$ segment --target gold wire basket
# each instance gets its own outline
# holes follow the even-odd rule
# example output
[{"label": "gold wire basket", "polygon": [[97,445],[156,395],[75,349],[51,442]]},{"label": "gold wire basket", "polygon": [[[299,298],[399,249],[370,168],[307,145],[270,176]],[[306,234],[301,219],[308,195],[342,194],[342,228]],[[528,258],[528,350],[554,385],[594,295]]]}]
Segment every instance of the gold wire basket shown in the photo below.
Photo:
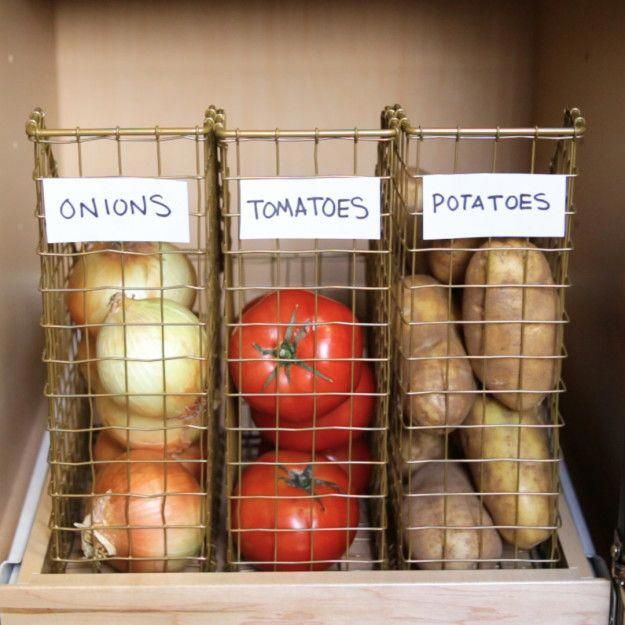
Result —
[{"label": "gold wire basket", "polygon": [[[384,198],[390,198],[386,161],[397,131],[388,129],[310,130],[232,130],[217,128],[221,166],[222,226],[224,265],[224,321],[226,332],[223,360],[227,368],[223,380],[226,440],[226,522],[228,541],[225,557],[228,570],[354,570],[387,567],[387,421],[390,385],[390,250],[391,216],[388,201],[382,205],[380,241],[330,240],[239,240],[238,184],[243,178],[318,177],[381,174]],[[274,406],[264,416],[250,410],[255,394],[246,390],[244,365],[262,360],[267,355],[244,353],[242,336],[249,337],[260,318],[245,315],[265,297],[273,302],[263,322],[281,336],[288,336],[290,323],[296,336],[312,328],[328,298],[342,303],[351,317],[342,325],[365,335],[365,351],[358,354],[354,348],[344,359],[351,366],[351,387],[341,394],[342,406],[347,408],[340,421],[320,405],[324,392],[316,392],[316,375],[307,391],[314,396],[312,413],[298,423],[280,406],[298,389],[270,384],[261,392],[274,398]],[[349,483],[329,498],[358,503],[358,508],[328,531],[339,534],[340,549],[326,552],[323,531],[313,529],[314,522],[305,520],[301,530],[289,530],[279,508],[288,495],[278,491],[285,474],[280,456],[294,449],[306,457],[301,461],[321,478],[326,467],[340,461]],[[255,498],[242,485],[261,462],[269,470],[268,487]],[[315,312],[308,318],[287,318],[297,304],[280,305],[305,291]],[[265,522],[246,518],[245,506],[260,500],[269,510]],[[321,495],[313,489],[300,495],[301,506],[310,512]],[[374,373],[369,387],[355,380],[356,366]],[[297,557],[286,545],[289,535],[304,546]],[[314,367],[327,358],[314,350],[309,364]],[[266,449],[269,440],[278,455],[257,457]],[[363,421],[361,402],[365,402],[374,412]],[[251,543],[264,541],[265,550],[255,552]],[[364,474],[365,483],[371,473],[367,488],[356,486]],[[329,446],[344,445],[340,455]],[[362,448],[366,439],[370,451]]]},{"label": "gold wire basket", "polygon": [[[219,118],[215,107],[210,107],[201,125],[189,128],[151,128],[47,129],[43,111],[35,109],[26,127],[35,151],[36,216],[39,224],[39,255],[41,260],[42,324],[45,336],[44,361],[47,373],[45,392],[48,401],[51,531],[46,567],[49,572],[107,570],[111,563],[118,571],[207,570],[214,568],[214,468],[218,462],[218,447],[215,442],[218,334],[217,160],[213,128]],[[189,181],[191,243],[179,247],[158,243],[51,244],[47,242],[42,186],[45,177],[141,176]],[[160,356],[155,361],[162,371],[162,388],[151,397],[164,405],[161,418],[138,418],[130,404],[145,397],[129,387],[129,372],[142,355],[128,353],[131,331],[143,322],[132,322],[129,311],[144,284],[132,264],[150,263],[152,278],[149,294],[160,312],[146,326],[160,335]],[[118,551],[92,549],[87,557],[80,551],[81,541],[94,545],[98,525],[95,521],[85,529],[75,525],[102,500],[103,492],[96,492],[99,477],[112,468],[117,472],[118,498],[125,511],[112,522],[116,530],[107,535]],[[180,395],[189,409],[172,419],[165,409],[172,397],[166,380],[171,360],[167,343],[181,325],[197,337],[197,349],[176,355],[183,363],[193,362],[199,384]],[[99,368],[106,359],[97,355],[102,326],[122,333],[123,352],[109,359],[125,367],[125,388],[112,392],[98,377]],[[101,294],[117,293],[122,320],[98,319],[88,303]],[[184,293],[187,321],[167,322],[165,314],[165,301]],[[173,542],[184,533],[195,547],[174,553]],[[111,269],[99,279],[95,263],[107,257]],[[186,502],[194,514],[175,516],[176,502]],[[152,487],[140,486],[138,474],[151,469]],[[186,267],[185,273],[169,279],[164,276],[174,264]],[[140,501],[153,508],[151,516],[132,512]],[[157,550],[142,549],[138,542],[147,535]],[[78,301],[70,316],[67,304]],[[135,449],[149,447],[145,455]]]},{"label": "gold wire basket", "polygon": [[[113,430],[123,434],[122,451],[130,452],[146,428],[131,418],[130,402],[135,394],[124,388],[123,424],[104,422],[96,405],[113,394],[99,385],[96,343],[85,339],[105,323],[89,320],[78,323],[68,314],[67,299],[75,290],[86,295],[112,285],[71,284],[72,270],[92,254],[113,252],[121,267],[123,302],[135,285],[124,282],[124,266],[145,252],[123,243],[96,248],[86,245],[46,243],[41,180],[60,176],[53,151],[61,157],[64,176],[143,175],[191,180],[192,243],[179,253],[158,245],[161,300],[173,286],[163,286],[163,263],[169,254],[184,254],[194,267],[198,284],[175,284],[196,290],[195,311],[208,340],[199,358],[206,372],[195,421],[173,424],[165,416],[147,429],[164,439],[190,429],[199,440],[199,454],[187,465],[199,469],[201,517],[196,527],[202,534],[200,554],[179,558],[190,570],[291,570],[403,568],[517,568],[560,565],[557,511],[561,378],[565,305],[573,210],[576,142],[586,129],[577,109],[567,112],[563,128],[427,129],[412,127],[399,105],[383,110],[380,129],[320,130],[227,130],[224,111],[209,107],[203,125],[189,128],[46,129],[42,112],[35,110],[26,129],[35,146],[35,171],[47,381],[45,393],[49,400],[51,533],[47,564],[50,571],[99,569],[107,562],[140,571],[142,557],[82,556],[78,545],[86,529],[74,525],[99,494],[94,489],[100,465],[123,464],[128,481],[141,459],[102,460],[95,455],[96,438]],[[521,253],[521,278],[512,286],[524,312],[528,295],[540,289],[554,293],[554,317],[540,322],[553,336],[548,354],[524,353],[524,329],[538,324],[529,316],[467,320],[457,305],[466,293],[502,291],[501,283],[465,282],[456,267],[471,258],[511,251],[501,240],[456,242],[424,242],[422,235],[421,179],[424,173],[543,171],[544,153],[555,142],[557,149],[547,171],[568,174],[566,232],[562,239],[523,239],[515,249]],[[309,293],[316,316],[326,297],[341,303],[352,317],[341,324],[364,335],[364,349],[341,359],[350,363],[350,388],[339,393],[345,411],[340,422],[327,421],[315,375],[308,395],[313,397],[311,417],[299,422],[281,414],[281,403],[292,392],[268,385],[261,394],[276,398],[272,412],[251,411],[255,393],[244,390],[244,365],[267,358],[265,353],[242,356],[241,336],[260,324],[245,315],[261,301],[274,297],[273,318],[262,321],[284,335],[302,336],[315,321],[281,317],[281,301],[303,291]],[[238,182],[247,178],[328,177],[376,173],[382,184],[381,239],[362,243],[354,240],[239,240]],[[353,511],[339,530],[344,548],[333,555],[322,554],[320,533],[310,528],[295,534],[308,553],[295,562],[281,551],[280,542],[292,531],[280,526],[277,510],[285,496],[277,492],[284,477],[280,455],[294,450],[308,455],[302,464],[321,475],[326,467],[339,464],[348,477],[345,487],[331,496]],[[458,326],[490,328],[497,325],[519,329],[522,343],[518,353],[490,354],[483,344],[468,354],[451,348],[464,342]],[[518,362],[517,384],[499,391],[498,397],[511,395],[522,409],[526,398],[541,396],[531,415],[494,404],[484,370],[502,358]],[[539,392],[522,382],[525,362],[550,363],[556,384]],[[260,464],[270,468],[271,493],[248,495],[238,490],[248,470]],[[181,463],[161,449],[164,488],[151,496],[161,502],[162,523],[157,527],[167,545],[166,500],[185,493],[167,491],[168,467]],[[247,499],[270,503],[271,526],[245,525],[241,511]],[[540,282],[527,277],[532,255],[543,257],[552,280]],[[244,547],[246,537],[261,534],[270,542],[269,554],[252,556]],[[547,515],[533,523],[521,518],[526,501],[541,501]],[[441,318],[419,317],[418,302],[439,297]],[[422,333],[437,333],[439,351],[429,352],[414,344]],[[454,370],[461,363],[472,368],[467,386],[453,386]],[[215,548],[218,517],[224,516],[227,536],[224,554]],[[424,402],[438,403],[438,422],[418,416]],[[541,489],[522,484],[527,470],[542,474]],[[465,503],[474,509],[470,521],[458,522],[454,510]],[[470,534],[474,551],[453,553],[453,545]],[[370,370],[373,385],[362,390],[355,368]],[[460,421],[451,414],[459,399],[473,405]],[[503,551],[492,550],[494,527],[507,538]],[[439,549],[424,553],[414,546],[425,535]],[[514,482],[501,485],[488,477],[504,469]],[[320,494],[313,487],[301,503],[317,505]],[[438,379],[413,373],[423,366],[436,368]],[[219,433],[217,416],[222,393],[224,437]],[[530,545],[518,537],[532,531],[542,539]],[[372,414],[364,421],[358,419],[363,400]],[[128,534],[139,528],[127,521],[117,529]],[[421,282],[414,276],[435,274],[439,282]],[[389,557],[387,502],[393,531]],[[509,515],[492,512],[505,500]],[[238,353],[232,351],[231,336],[238,335]],[[413,515],[414,509],[430,510],[430,516]],[[467,474],[482,488],[474,493]],[[369,485],[355,488],[362,475]],[[312,368],[323,359],[313,354]],[[225,462],[219,462],[225,438]],[[172,571],[166,554],[164,569]],[[122,493],[128,503],[133,491]]]},{"label": "gold wire basket", "polygon": [[[391,160],[393,231],[393,370],[391,499],[396,523],[396,554],[400,568],[451,569],[552,567],[563,565],[557,539],[560,447],[559,433],[563,423],[558,400],[564,389],[560,371],[565,354],[563,332],[568,319],[565,308],[574,203],[577,143],[586,127],[578,109],[566,111],[563,128],[502,128],[478,129],[413,127],[399,106],[387,107],[382,114],[383,127],[400,127],[401,133]],[[425,173],[504,173],[559,173],[567,176],[566,226],[563,238],[423,240],[422,178]],[[550,162],[545,157],[555,143],[555,154]]]}]

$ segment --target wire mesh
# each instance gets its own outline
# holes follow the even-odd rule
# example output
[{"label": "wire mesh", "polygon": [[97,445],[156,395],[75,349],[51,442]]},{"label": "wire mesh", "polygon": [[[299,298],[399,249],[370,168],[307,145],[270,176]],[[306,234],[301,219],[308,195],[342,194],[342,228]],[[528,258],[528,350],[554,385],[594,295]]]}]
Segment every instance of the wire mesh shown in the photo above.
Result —
[{"label": "wire mesh", "polygon": [[[384,166],[397,132],[381,130],[230,130],[218,128],[221,168],[225,332],[223,359],[228,371],[223,377],[226,441],[226,525],[229,537],[225,556],[227,570],[345,570],[386,568],[387,420],[390,384],[390,210],[387,200],[382,206],[380,240],[239,240],[238,182],[244,178],[324,177],[379,174],[386,199],[390,175]],[[309,342],[304,365],[283,363],[274,348],[291,340],[296,349]],[[298,366],[312,375],[298,387],[296,380]],[[342,335],[347,335],[347,353],[336,351]],[[250,390],[264,366],[265,383]],[[307,488],[301,482],[311,477]],[[322,386],[329,381],[337,386]]]},{"label": "wire mesh", "polygon": [[[386,568],[513,568],[563,565],[558,543],[558,478],[561,376],[564,342],[577,141],[585,129],[578,110],[568,111],[563,128],[426,129],[413,127],[398,105],[383,110],[381,130],[227,130],[223,111],[211,107],[202,126],[183,128],[46,129],[42,112],[35,111],[26,129],[34,144],[37,209],[49,414],[52,515],[48,570],[210,570],[220,566],[214,540],[218,516],[225,515],[227,535],[224,560],[227,570],[348,570]],[[181,250],[159,243],[155,249],[127,243],[79,245],[46,243],[41,180],[62,176],[154,176],[190,180],[192,243]],[[566,234],[563,238],[423,241],[421,183],[424,173],[542,172],[567,174]],[[380,240],[239,240],[238,182],[247,178],[322,177],[371,174],[375,171],[383,186]],[[133,263],[157,258],[157,284],[140,287],[159,302],[153,321],[137,320]],[[188,360],[199,365],[201,387],[173,392],[167,384],[170,364]],[[186,290],[194,292],[193,319],[171,323],[164,302]],[[161,356],[150,359],[130,351],[134,332],[154,327]],[[132,385],[137,368],[151,360],[159,366],[162,388],[147,392]],[[168,336],[185,327],[194,334],[198,350],[168,357]],[[93,283],[92,260],[111,256],[119,274],[116,284]],[[347,353],[329,356],[316,333],[320,327],[346,334]],[[84,515],[106,505],[118,511],[105,532],[92,519],[77,527]],[[195,276],[166,282],[166,267],[186,258]],[[276,347],[296,348],[310,335],[310,354],[289,363]],[[323,384],[327,366],[343,370],[344,386],[330,390]],[[109,303],[105,319],[94,317],[88,297],[101,294]],[[122,387],[113,389],[100,379],[121,362]],[[118,354],[106,354],[101,336],[117,328]],[[152,503],[157,521],[134,517],[134,505]],[[223,394],[225,462],[219,462],[223,440],[215,418]],[[289,385],[297,367],[313,374],[301,388]],[[162,555],[140,555],[145,535],[158,545]],[[501,257],[516,265],[504,282],[496,274]],[[244,342],[261,329],[272,333],[274,343]],[[194,508],[199,501],[199,518],[181,520],[176,509]],[[142,474],[156,473],[156,490],[142,491]],[[200,546],[173,553],[177,546],[200,536]],[[253,390],[256,365],[270,366]],[[389,521],[393,526],[391,557],[387,546]],[[198,477],[197,488],[184,477],[189,471]],[[555,145],[555,155],[547,165],[544,156]],[[160,408],[146,415],[145,401]],[[283,519],[296,508],[300,518]]]},{"label": "wire mesh", "polygon": [[[391,501],[396,523],[396,555],[400,568],[451,569],[548,567],[563,565],[557,539],[560,452],[559,433],[563,423],[558,400],[564,389],[560,371],[565,352],[563,334],[568,318],[565,308],[574,203],[577,141],[586,128],[578,110],[567,111],[562,128],[496,128],[474,129],[413,127],[399,105],[383,110],[383,128],[399,124],[402,130],[391,163],[391,210],[394,215],[392,239],[393,304],[393,372]],[[566,228],[563,238],[423,240],[422,179],[426,173],[492,173],[559,173],[567,175]],[[544,156],[555,147],[555,155],[549,163]]]},{"label": "wire mesh", "polygon": [[[218,338],[217,158],[213,129],[218,117],[216,108],[210,107],[202,124],[192,128],[46,129],[44,112],[35,109],[26,127],[34,147],[36,200],[41,266],[42,320],[50,444],[51,537],[46,566],[50,572],[102,570],[145,571],[210,570],[215,563],[212,529],[214,518],[215,421]],[[188,181],[191,242],[183,247],[162,243],[127,243],[51,244],[47,241],[41,180],[53,177],[132,176],[171,178]]]}]

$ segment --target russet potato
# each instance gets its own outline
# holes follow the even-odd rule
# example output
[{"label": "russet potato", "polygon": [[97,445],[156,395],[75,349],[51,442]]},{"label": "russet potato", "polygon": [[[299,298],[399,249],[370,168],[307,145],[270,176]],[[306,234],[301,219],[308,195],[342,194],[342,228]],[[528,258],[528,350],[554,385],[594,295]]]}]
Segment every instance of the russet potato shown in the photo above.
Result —
[{"label": "russet potato", "polygon": [[461,340],[454,322],[449,288],[440,284],[432,277],[425,275],[414,275],[406,278],[399,283],[396,294],[398,307],[395,327],[399,337],[401,351],[399,355],[404,409],[414,425],[436,426],[442,434],[445,427],[452,428],[462,423],[474,400],[475,380]]},{"label": "russet potato", "polygon": [[427,465],[427,461],[441,459],[445,457],[445,437],[427,430],[403,428],[401,434],[401,472],[404,479]]},{"label": "russet potato", "polygon": [[518,410],[526,410],[538,406],[555,385],[556,364],[560,349],[557,338],[558,302],[551,271],[545,256],[530,243],[519,239],[497,239],[483,244],[470,260],[465,277],[465,285],[463,297],[464,334],[468,353],[475,373],[487,390],[508,407]]},{"label": "russet potato", "polygon": [[408,167],[400,183],[401,206],[396,217],[398,230],[402,235],[402,241],[405,251],[404,265],[407,273],[412,274],[423,273],[427,271],[427,267],[425,251],[426,245],[423,240],[423,211],[422,178],[418,177],[423,173],[414,168]]},{"label": "russet potato", "polygon": [[449,248],[445,250],[435,249],[428,252],[427,256],[429,269],[433,276],[442,283],[455,285],[464,283],[465,272],[473,252],[473,251],[466,248],[474,248],[479,245],[480,239],[476,238],[468,238],[464,239],[456,239],[434,240],[430,241],[431,248]]},{"label": "russet potato", "polygon": [[[404,499],[402,509],[402,524],[404,539],[404,554],[410,560],[415,560],[418,567],[430,570],[492,568],[503,553],[501,539],[492,525],[491,517],[481,504],[474,492],[468,477],[459,463],[445,463],[431,462],[410,477],[408,495]],[[410,497],[409,494],[426,496]]]},{"label": "russet potato", "polygon": [[556,495],[544,494],[554,492],[553,466],[545,427],[536,409],[520,413],[510,410],[494,399],[478,397],[460,432],[460,439],[466,458],[475,460],[503,459],[489,462],[474,462],[469,464],[478,490],[483,493],[503,493],[483,496],[483,500],[496,525],[515,526],[498,530],[506,541],[522,549],[529,549],[546,540],[551,534],[549,527],[555,524]]}]

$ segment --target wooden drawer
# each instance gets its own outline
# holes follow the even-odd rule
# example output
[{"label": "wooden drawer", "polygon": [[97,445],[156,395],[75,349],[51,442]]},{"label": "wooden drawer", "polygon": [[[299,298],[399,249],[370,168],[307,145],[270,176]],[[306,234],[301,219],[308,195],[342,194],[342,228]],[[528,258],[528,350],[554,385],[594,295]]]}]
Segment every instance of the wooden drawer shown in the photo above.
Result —
[{"label": "wooden drawer", "polygon": [[50,498],[45,493],[41,499],[19,576],[15,584],[0,587],[0,611],[3,625],[80,625],[122,623],[126,624],[183,625],[214,623],[221,625],[302,624],[379,624],[383,622],[409,623],[470,623],[501,622],[507,625],[546,623],[550,625],[604,625],[608,622],[610,581],[595,577],[584,554],[581,542],[564,497],[560,501],[562,521],[559,539],[567,567],[557,569],[540,569],[457,571],[366,571],[303,573],[233,573],[91,574],[86,573],[46,574],[42,572],[49,541]]}]

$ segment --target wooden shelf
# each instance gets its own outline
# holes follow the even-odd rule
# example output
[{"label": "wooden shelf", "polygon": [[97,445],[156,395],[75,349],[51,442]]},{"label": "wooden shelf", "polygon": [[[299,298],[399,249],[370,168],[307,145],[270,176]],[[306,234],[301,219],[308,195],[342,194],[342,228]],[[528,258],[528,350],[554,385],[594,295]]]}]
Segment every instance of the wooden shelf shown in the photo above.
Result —
[{"label": "wooden shelf", "polygon": [[0,588],[0,611],[3,625],[107,625],[111,623],[163,625],[205,625],[212,622],[221,625],[311,624],[318,625],[401,623],[425,624],[502,622],[511,625],[546,623],[550,625],[605,625],[608,621],[610,585],[608,580],[595,577],[588,563],[564,498],[560,502],[562,525],[559,536],[567,568],[539,569],[456,571],[366,571],[303,573],[233,573],[95,574],[85,573],[41,574],[50,535],[48,524],[51,498],[43,494],[17,583]]}]

